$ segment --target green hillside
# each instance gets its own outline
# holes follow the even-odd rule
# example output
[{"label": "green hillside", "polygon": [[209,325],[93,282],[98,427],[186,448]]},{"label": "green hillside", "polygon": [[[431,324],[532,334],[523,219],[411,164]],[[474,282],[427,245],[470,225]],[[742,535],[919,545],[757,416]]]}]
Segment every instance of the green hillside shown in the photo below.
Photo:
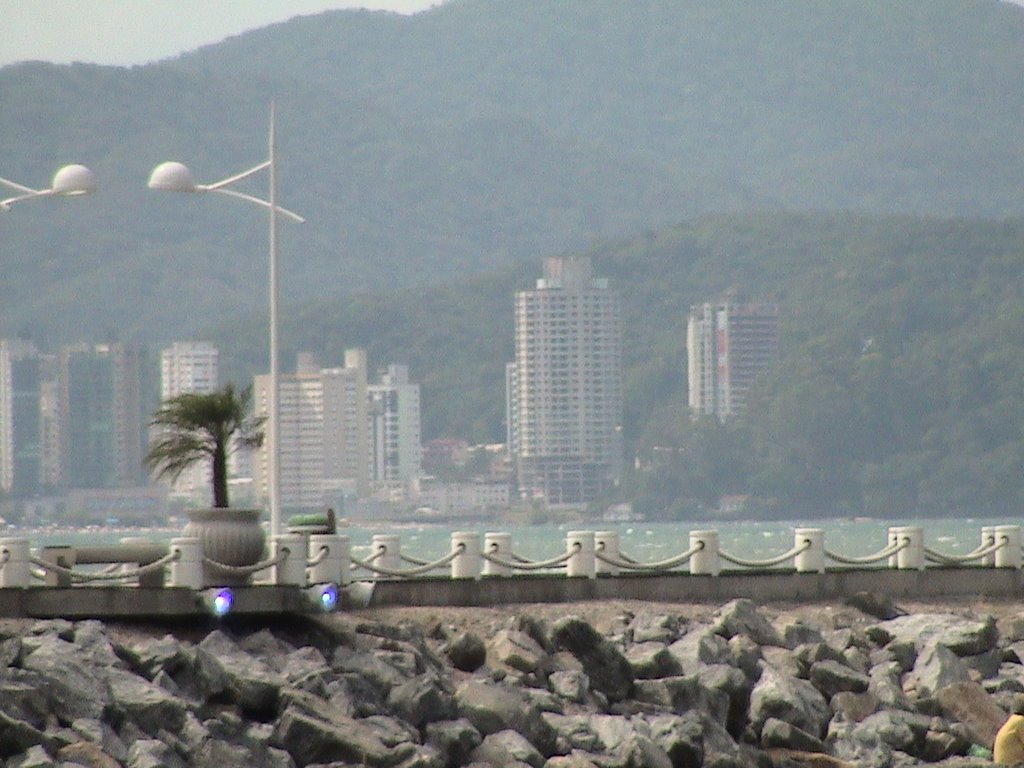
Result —
[{"label": "green hillside", "polygon": [[[774,512],[869,514],[974,514],[1015,511],[1024,499],[1024,269],[1024,219],[994,222],[833,214],[756,214],[712,217],[593,249],[595,271],[623,293],[625,312],[626,404],[625,437],[645,470],[630,478],[622,493],[653,515],[694,514],[726,494],[751,494],[774,501]],[[424,437],[463,436],[479,441],[503,441],[504,363],[512,357],[513,293],[540,276],[540,263],[531,261],[492,275],[453,284],[309,305],[289,312],[285,324],[286,367],[297,349],[314,351],[325,364],[339,364],[345,347],[368,347],[372,367],[396,361],[409,362],[413,378],[423,384]],[[782,361],[757,391],[746,420],[729,426],[689,421],[686,409],[685,325],[689,305],[716,298],[731,287],[781,305]],[[219,344],[241,353],[231,364],[238,377],[265,361],[265,336],[256,317],[221,330]]]},{"label": "green hillside", "polygon": [[40,186],[62,162],[82,161],[96,169],[104,190],[91,199],[60,204],[32,202],[1,218],[0,334],[26,332],[55,341],[92,336],[161,341],[202,333],[209,325],[265,305],[266,227],[260,211],[228,200],[171,199],[143,189],[150,168],[166,158],[186,160],[202,180],[214,180],[250,166],[265,156],[268,103],[276,99],[279,115],[281,200],[310,219],[306,225],[282,227],[283,301],[293,304],[464,277],[524,259],[662,228],[707,212],[766,210],[853,210],[949,216],[1022,215],[1019,181],[1024,176],[1018,138],[1024,112],[1024,10],[998,0],[864,0],[831,4],[808,0],[641,0],[625,3],[608,0],[457,0],[413,17],[367,12],[331,12],[251,32],[171,61],[133,68],[24,64],[0,68],[0,175]]}]

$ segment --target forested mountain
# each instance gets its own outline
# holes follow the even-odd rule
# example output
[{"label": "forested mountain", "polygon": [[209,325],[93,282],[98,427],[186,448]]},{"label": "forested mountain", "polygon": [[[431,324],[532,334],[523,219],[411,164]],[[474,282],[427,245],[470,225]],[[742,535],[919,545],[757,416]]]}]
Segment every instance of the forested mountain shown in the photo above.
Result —
[{"label": "forested mountain", "polygon": [[997,0],[865,0],[829,4],[811,0],[558,0],[454,0],[412,17],[366,12],[335,12],[292,20],[161,63],[131,68],[21,64],[0,69],[0,176],[39,186],[59,163],[81,161],[96,169],[104,190],[92,198],[62,204],[28,203],[0,218],[0,334],[27,332],[57,341],[89,335],[162,340],[202,333],[209,324],[265,305],[266,226],[260,211],[232,201],[184,199],[144,191],[153,164],[172,157],[188,162],[202,181],[213,181],[265,158],[268,103],[277,100],[281,201],[310,219],[304,226],[282,226],[282,287],[285,305],[465,276],[525,258],[668,226],[706,212],[757,210],[853,210],[957,216],[997,216],[1022,214],[1019,128],[1024,117],[1024,10]]},{"label": "forested mountain", "polygon": [[[641,468],[620,492],[652,515],[696,514],[727,494],[750,494],[772,501],[774,512],[869,514],[973,514],[1015,511],[1024,505],[1024,239],[1024,219],[997,222],[835,214],[738,214],[710,217],[591,249],[596,274],[606,277],[623,295],[626,375],[625,437]],[[462,436],[481,441],[503,441],[504,363],[512,357],[513,293],[540,276],[540,261],[531,261],[471,280],[333,302],[312,303],[288,314],[283,335],[287,349],[314,351],[325,364],[340,364],[345,346],[366,346],[373,365],[403,360],[423,386],[424,436]],[[689,305],[713,299],[732,288],[781,306],[782,361],[755,393],[746,418],[725,428],[714,421],[691,423],[686,408],[685,320]],[[238,351],[237,375],[265,360],[265,338],[254,317],[220,329],[218,344]]]}]

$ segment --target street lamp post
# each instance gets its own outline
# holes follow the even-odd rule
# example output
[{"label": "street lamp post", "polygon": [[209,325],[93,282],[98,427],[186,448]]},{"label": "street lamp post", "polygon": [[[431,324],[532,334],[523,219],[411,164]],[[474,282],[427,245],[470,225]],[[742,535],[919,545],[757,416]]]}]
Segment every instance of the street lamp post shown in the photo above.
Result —
[{"label": "street lamp post", "polygon": [[21,193],[15,196],[0,200],[0,210],[9,211],[13,204],[30,199],[53,196],[77,196],[95,191],[97,186],[93,172],[84,165],[76,164],[62,166],[55,174],[50,188],[44,189],[34,189],[0,177],[0,184]]},{"label": "street lamp post", "polygon": [[[148,184],[151,189],[179,192],[214,192],[242,199],[269,209],[269,230],[270,372],[269,433],[268,437],[269,447],[268,488],[270,500],[271,536],[277,536],[281,531],[280,477],[280,410],[278,322],[278,256],[277,217],[279,213],[299,223],[304,222],[305,218],[276,204],[276,170],[275,109],[271,104],[269,131],[269,155],[267,160],[247,170],[212,184],[196,184],[188,167],[179,162],[163,162],[152,171]],[[269,199],[265,200],[228,188],[232,185],[264,169],[269,171]]]}]

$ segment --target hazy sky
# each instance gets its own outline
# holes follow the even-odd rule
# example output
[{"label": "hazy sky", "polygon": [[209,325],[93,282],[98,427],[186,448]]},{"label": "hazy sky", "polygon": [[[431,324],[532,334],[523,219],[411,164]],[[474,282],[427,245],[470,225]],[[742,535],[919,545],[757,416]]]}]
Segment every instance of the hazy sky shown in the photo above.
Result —
[{"label": "hazy sky", "polygon": [[82,62],[118,65],[141,64],[170,57],[251,29],[262,27],[300,15],[315,14],[328,9],[359,7],[410,13],[439,4],[438,0],[251,0],[0,0],[0,66],[23,60],[41,60],[59,63]]}]

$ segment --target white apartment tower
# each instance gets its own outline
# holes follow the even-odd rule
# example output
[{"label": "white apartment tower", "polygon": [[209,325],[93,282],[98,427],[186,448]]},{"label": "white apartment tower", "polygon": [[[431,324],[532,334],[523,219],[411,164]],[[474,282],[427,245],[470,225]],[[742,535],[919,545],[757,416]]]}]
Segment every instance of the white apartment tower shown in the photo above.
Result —
[{"label": "white apartment tower", "polygon": [[404,489],[422,474],[422,461],[420,391],[418,384],[410,383],[407,366],[393,364],[388,366],[379,384],[368,386],[372,480],[377,489],[397,491]]},{"label": "white apartment tower", "polygon": [[[160,369],[161,403],[182,394],[209,394],[217,390],[219,373],[219,354],[217,348],[209,341],[182,341],[161,350]],[[205,462],[186,469],[170,487],[174,494],[196,499],[202,494],[209,494],[211,469]]]},{"label": "white apartment tower", "polygon": [[[366,358],[364,350],[347,350],[344,368],[320,368],[308,354],[300,354],[296,372],[279,376],[281,505],[288,510],[321,510],[339,496],[365,496],[369,490]],[[255,454],[254,477],[258,493],[265,499],[269,494],[269,450],[266,444]],[[255,377],[255,402],[257,414],[266,416],[269,411],[269,375]]]},{"label": "white apartment tower", "polygon": [[514,447],[521,497],[541,499],[552,505],[574,505],[586,503],[619,477],[622,469],[621,427],[623,414],[621,346],[621,312],[618,294],[609,288],[607,280],[593,277],[589,257],[552,257],[545,260],[543,278],[537,281],[535,289],[517,292],[515,299],[515,363],[507,372],[510,446]]},{"label": "white apartment tower", "polygon": [[693,415],[713,415],[724,421],[741,413],[746,408],[747,396],[757,377],[775,363],[779,356],[778,306],[774,304],[743,302],[733,293],[714,303],[691,306],[687,329],[688,383],[688,403]]}]

